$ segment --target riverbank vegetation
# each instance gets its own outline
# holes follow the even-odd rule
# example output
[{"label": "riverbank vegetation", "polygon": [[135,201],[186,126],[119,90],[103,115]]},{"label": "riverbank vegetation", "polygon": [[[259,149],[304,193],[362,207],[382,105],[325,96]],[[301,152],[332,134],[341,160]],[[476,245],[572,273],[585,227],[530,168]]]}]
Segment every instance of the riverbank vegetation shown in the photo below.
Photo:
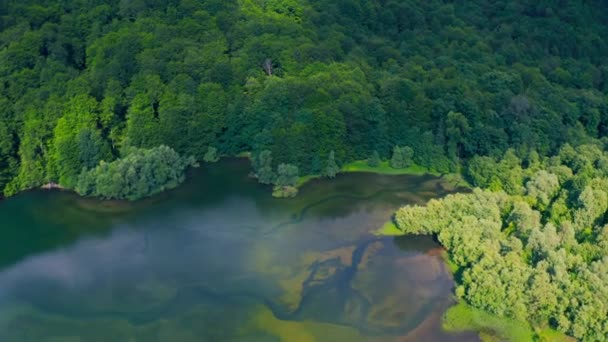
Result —
[{"label": "riverbank vegetation", "polygon": [[466,161],[476,156],[498,157],[511,147],[521,155],[533,150],[542,156],[553,154],[567,141],[575,147],[590,137],[604,136],[608,127],[606,90],[608,86],[606,59],[608,33],[605,6],[601,1],[567,1],[559,6],[528,1],[475,2],[344,0],[330,3],[314,0],[282,1],[94,1],[8,0],[0,5],[0,187],[6,195],[52,182],[74,189],[83,168],[91,169],[124,157],[121,152],[126,145],[147,150],[164,144],[181,155],[214,161],[217,155],[232,156],[250,150],[254,156],[266,150],[272,153],[272,170],[285,163],[297,167],[300,175],[326,174],[330,158],[340,167],[357,160],[391,161],[394,166],[415,165],[441,173],[459,171]]},{"label": "riverbank vegetation", "polygon": [[433,171],[421,166],[413,164],[406,167],[400,168],[395,168],[391,166],[389,161],[380,161],[376,166],[369,165],[368,161],[353,161],[343,166],[342,169],[343,172],[367,172],[383,174],[394,175],[402,175],[406,174],[415,175],[420,175],[429,174],[439,176],[439,173]]},{"label": "riverbank vegetation", "polygon": [[605,1],[519,1],[311,0],[183,0],[101,1],[8,0],[0,2],[0,192],[5,196],[49,183],[96,197],[134,199],[176,186],[193,159],[214,162],[218,156],[237,156],[249,151],[254,173],[262,184],[273,185],[275,196],[292,197],[304,180],[316,175],[333,178],[340,170],[392,173],[429,172],[443,174],[464,172],[472,184],[483,189],[400,210],[395,221],[404,233],[436,234],[459,269],[457,295],[472,307],[538,327],[548,326],[582,339],[601,340],[608,336],[607,260],[605,218],[608,207],[608,161],[604,137],[608,134],[608,9]]},{"label": "riverbank vegetation", "polygon": [[527,324],[490,314],[485,311],[473,308],[463,303],[460,303],[450,308],[444,316],[442,327],[447,331],[457,332],[473,330],[479,331],[482,341],[491,341],[496,337],[510,341],[526,342],[530,342],[534,341],[535,335],[531,327]]},{"label": "riverbank vegetation", "polygon": [[472,193],[447,195],[444,199],[432,200],[423,206],[406,206],[395,214],[395,223],[406,234],[434,234],[448,251],[450,260],[456,266],[455,279],[457,283],[456,296],[473,308],[483,310],[495,315],[528,324],[539,330],[551,328],[583,340],[604,341],[608,335],[608,221],[608,154],[605,140],[574,147],[566,144],[554,157],[540,158],[533,153],[525,160],[520,159],[510,150],[499,160],[486,157],[477,157],[471,160],[467,173],[472,183],[485,189],[476,188]]},{"label": "riverbank vegetation", "polygon": [[193,158],[183,158],[168,146],[161,146],[150,149],[129,149],[122,158],[109,163],[102,161],[95,168],[83,170],[78,179],[76,186],[76,192],[83,196],[92,196],[107,199],[120,199],[135,200],[162,192],[176,187],[184,181],[186,168],[197,165]]}]

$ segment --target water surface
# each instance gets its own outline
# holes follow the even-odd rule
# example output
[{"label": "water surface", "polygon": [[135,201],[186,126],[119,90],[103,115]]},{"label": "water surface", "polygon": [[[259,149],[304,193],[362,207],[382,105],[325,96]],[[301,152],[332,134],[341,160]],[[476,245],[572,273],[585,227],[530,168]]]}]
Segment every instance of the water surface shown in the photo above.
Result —
[{"label": "water surface", "polygon": [[370,234],[387,220],[398,206],[408,203],[421,203],[445,193],[438,178],[426,177],[348,174],[331,181],[316,181],[304,187],[296,199],[273,200],[269,190],[248,177],[248,167],[243,160],[230,160],[196,170],[182,187],[153,198],[134,203],[97,201],[58,191],[34,191],[0,202],[2,237],[0,241],[0,341],[400,341],[475,341],[471,334],[452,335],[440,331],[440,316],[452,302],[452,279],[441,259],[439,246],[428,237],[386,238]]}]

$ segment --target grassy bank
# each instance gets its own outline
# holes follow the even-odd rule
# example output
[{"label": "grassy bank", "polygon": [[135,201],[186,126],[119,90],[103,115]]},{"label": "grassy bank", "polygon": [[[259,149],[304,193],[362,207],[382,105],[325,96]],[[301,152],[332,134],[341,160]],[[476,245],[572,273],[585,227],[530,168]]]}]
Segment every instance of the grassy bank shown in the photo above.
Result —
[{"label": "grassy bank", "polygon": [[[418,165],[413,165],[407,168],[397,169],[391,167],[388,161],[383,161],[377,166],[369,166],[367,160],[359,160],[346,164],[341,167],[340,173],[363,172],[388,175],[426,175],[428,174],[436,176],[441,176],[440,173]],[[300,177],[296,185],[298,188],[304,185],[310,181],[324,176],[318,174],[316,175],[308,175]],[[449,176],[454,179],[458,179],[461,183],[461,177],[457,174],[450,174]],[[448,175],[444,175],[445,178]]]},{"label": "grassy bank", "polygon": [[390,221],[389,221],[385,223],[384,224],[381,228],[374,232],[374,235],[381,236],[401,236],[403,235],[403,231],[402,231],[398,228],[394,222]]},{"label": "grassy bank", "polygon": [[524,322],[520,322],[496,316],[479,309],[474,308],[464,303],[460,303],[448,309],[443,318],[442,326],[446,331],[455,332],[470,331],[472,330],[480,332],[480,338],[484,341],[495,341],[504,340],[522,342],[530,341],[531,342],[535,340],[535,334],[532,328]]},{"label": "grassy bank", "polygon": [[526,323],[498,316],[473,307],[464,303],[460,303],[448,309],[443,318],[442,327],[447,331],[453,332],[472,331],[478,331],[482,341],[511,341],[524,342],[531,341],[562,342],[573,341],[575,340],[557,331],[550,329],[535,329]]},{"label": "grassy bank", "polygon": [[[416,176],[431,175],[444,178],[446,184],[454,188],[459,187],[470,187],[470,186],[459,173],[442,174],[438,172],[422,166],[414,164],[406,168],[397,169],[391,167],[389,161],[383,161],[377,166],[369,166],[367,160],[358,160],[343,165],[340,170],[340,173],[363,172],[387,175],[412,175]],[[324,176],[320,174],[312,174],[310,175],[305,175],[300,177],[295,185],[296,188],[300,188],[309,182],[316,179],[323,178]],[[248,159],[251,163],[252,159],[252,155],[251,152],[242,152],[233,157]]]},{"label": "grassy bank", "polygon": [[429,169],[415,164],[407,168],[400,169],[396,169],[391,167],[388,161],[383,161],[377,166],[369,166],[366,160],[359,160],[361,161],[356,161],[343,165],[341,169],[342,172],[369,172],[381,174],[394,175],[420,175],[429,174],[437,176],[441,174]]}]

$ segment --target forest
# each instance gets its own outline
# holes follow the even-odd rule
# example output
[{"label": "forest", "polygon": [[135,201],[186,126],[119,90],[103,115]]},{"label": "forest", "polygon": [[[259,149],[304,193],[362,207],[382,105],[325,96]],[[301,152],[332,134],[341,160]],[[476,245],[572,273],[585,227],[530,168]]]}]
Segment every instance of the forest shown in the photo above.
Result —
[{"label": "forest", "polygon": [[333,178],[347,162],[366,160],[370,166],[386,163],[395,169],[416,165],[438,173],[462,173],[476,189],[418,206],[407,206],[398,211],[394,219],[404,234],[435,234],[456,266],[456,295],[470,306],[541,327],[549,327],[587,341],[605,340],[608,333],[608,58],[608,4],[600,0],[491,0],[336,0],[8,0],[0,2],[0,191],[4,197],[52,182],[85,196],[135,200],[179,185],[187,168],[225,156],[249,155],[259,183],[274,184],[275,196],[293,196],[300,176],[319,175]]},{"label": "forest", "polygon": [[476,157],[471,161],[467,174],[477,188],[470,193],[450,195],[441,200],[432,200],[423,206],[405,206],[396,213],[395,218],[398,227],[408,234],[434,234],[448,251],[451,262],[456,265],[457,296],[474,307],[521,321],[540,328],[549,327],[585,341],[606,341],[608,334],[608,204],[608,153],[605,148],[608,140],[574,147],[567,144],[553,157],[541,158],[535,153],[522,160],[510,149],[502,158]]},{"label": "forest", "polygon": [[277,170],[298,175],[330,174],[326,171],[354,160],[391,160],[391,166],[415,164],[440,173],[462,171],[473,156],[499,158],[510,148],[518,157],[534,152],[541,156],[554,156],[565,143],[576,146],[605,135],[608,128],[608,41],[608,12],[603,1],[469,1],[341,0],[332,2],[313,0],[9,0],[0,2],[0,184],[4,197],[51,182],[76,190],[81,174],[127,156],[124,151],[167,146],[183,157],[203,161],[208,157],[251,154],[254,167],[262,152],[271,163],[268,183],[278,183]]}]

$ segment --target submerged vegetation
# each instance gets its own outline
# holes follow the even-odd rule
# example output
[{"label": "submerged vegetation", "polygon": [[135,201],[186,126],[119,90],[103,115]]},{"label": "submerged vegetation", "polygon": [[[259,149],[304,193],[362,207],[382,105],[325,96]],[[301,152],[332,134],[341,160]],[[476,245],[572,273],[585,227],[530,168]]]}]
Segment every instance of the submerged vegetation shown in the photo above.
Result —
[{"label": "submerged vegetation", "polygon": [[[436,196],[438,179],[428,177],[421,183],[417,177],[392,177],[369,174],[356,174],[312,183],[295,200],[277,201],[269,198],[268,190],[250,181],[245,160],[230,159],[195,171],[188,184],[161,198],[132,203],[119,203],[84,199],[65,193],[32,192],[0,203],[3,236],[0,260],[4,264],[0,279],[3,300],[0,306],[0,342],[52,342],[73,340],[75,336],[84,341],[146,341],[161,340],[187,342],[214,341],[305,341],[318,342],[411,339],[410,332],[416,341],[441,340],[439,316],[452,301],[450,276],[436,252],[439,246],[427,237],[402,239],[396,244],[392,238],[372,237],[367,232],[385,219],[388,212],[397,209],[399,197],[414,196],[427,200]],[[71,265],[69,273],[56,273],[66,265]]]}]

